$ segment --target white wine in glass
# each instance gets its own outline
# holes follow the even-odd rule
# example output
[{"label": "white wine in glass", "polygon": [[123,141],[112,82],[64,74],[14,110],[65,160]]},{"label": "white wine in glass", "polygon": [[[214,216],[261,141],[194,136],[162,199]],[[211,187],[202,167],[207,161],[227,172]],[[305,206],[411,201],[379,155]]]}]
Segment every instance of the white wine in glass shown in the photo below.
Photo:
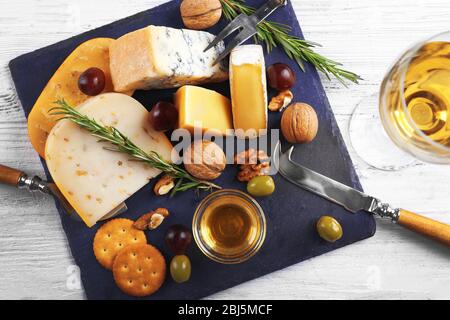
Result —
[{"label": "white wine in glass", "polygon": [[[390,70],[382,82],[377,110],[368,104],[374,105],[374,99],[362,103],[355,109],[350,125],[350,135],[352,144],[358,154],[368,163],[378,168],[388,170],[397,170],[414,162],[414,158],[428,162],[442,164],[450,164],[450,32],[439,35],[420,43],[404,53]],[[376,157],[376,153],[382,153],[382,157]],[[372,111],[377,114],[371,115]]]}]

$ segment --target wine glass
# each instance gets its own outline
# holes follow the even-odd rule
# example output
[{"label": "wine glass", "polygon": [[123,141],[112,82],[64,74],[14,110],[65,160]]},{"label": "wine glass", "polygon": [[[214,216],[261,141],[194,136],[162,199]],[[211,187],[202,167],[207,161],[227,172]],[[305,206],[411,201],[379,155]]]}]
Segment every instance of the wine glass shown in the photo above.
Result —
[{"label": "wine glass", "polygon": [[382,82],[379,95],[373,95],[359,103],[353,112],[349,125],[350,141],[355,151],[360,158],[373,167],[383,170],[399,170],[419,162],[416,160],[439,164],[450,164],[450,32],[446,32],[428,39],[417,44],[408,50],[400,57],[387,74]]}]

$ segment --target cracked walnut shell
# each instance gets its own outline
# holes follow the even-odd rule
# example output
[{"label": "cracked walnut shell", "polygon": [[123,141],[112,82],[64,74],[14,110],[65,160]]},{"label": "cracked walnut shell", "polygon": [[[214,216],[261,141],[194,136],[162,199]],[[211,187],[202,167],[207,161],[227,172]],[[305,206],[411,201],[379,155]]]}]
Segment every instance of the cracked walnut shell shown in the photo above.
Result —
[{"label": "cracked walnut shell", "polygon": [[291,143],[309,143],[316,137],[318,130],[318,118],[314,109],[309,105],[305,103],[294,103],[287,108],[282,115],[281,124],[281,130],[285,139]]}]

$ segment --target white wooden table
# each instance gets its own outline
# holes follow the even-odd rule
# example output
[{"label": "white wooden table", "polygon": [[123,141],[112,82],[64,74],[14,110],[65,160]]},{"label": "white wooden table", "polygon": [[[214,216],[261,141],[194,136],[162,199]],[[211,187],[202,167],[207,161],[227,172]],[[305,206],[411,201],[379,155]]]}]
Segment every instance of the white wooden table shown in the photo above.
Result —
[{"label": "white wooden table", "polygon": [[[210,298],[229,299],[249,298],[310,299],[450,299],[450,250],[401,229],[386,222],[378,221],[378,230],[373,238],[313,259],[214,295]],[[360,0],[292,0],[307,39],[322,43],[321,52],[344,63],[347,68],[362,75],[365,81],[345,89],[336,81],[322,80],[339,124],[346,139],[349,116],[354,106],[363,98],[376,92],[387,67],[403,50],[418,40],[443,31],[450,30],[450,2],[446,0]],[[32,174],[44,175],[38,157],[29,143],[24,115],[17,100],[7,65],[8,61],[19,55],[162,3],[165,0],[84,0],[80,1],[58,0],[16,0],[0,2],[0,163],[22,169]],[[0,185],[0,299],[81,299],[85,295],[77,282],[76,271],[52,198],[37,194],[32,194]],[[369,167],[359,160],[350,149],[363,185],[366,191],[396,205],[412,209],[450,224],[450,167],[423,164],[398,172],[382,172]]]}]

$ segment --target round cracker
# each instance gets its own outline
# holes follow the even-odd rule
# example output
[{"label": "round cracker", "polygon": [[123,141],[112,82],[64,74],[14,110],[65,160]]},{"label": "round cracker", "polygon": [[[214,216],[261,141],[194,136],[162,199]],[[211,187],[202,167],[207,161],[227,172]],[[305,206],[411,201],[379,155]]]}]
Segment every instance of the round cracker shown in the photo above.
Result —
[{"label": "round cracker", "polygon": [[112,269],[114,260],[118,252],[127,246],[133,244],[146,244],[147,240],[144,232],[133,227],[134,221],[122,218],[118,218],[109,221],[101,226],[98,230],[94,238],[93,245],[94,254],[99,263],[108,270]]},{"label": "round cracker", "polygon": [[158,249],[148,244],[141,245],[130,245],[120,251],[115,260],[113,266],[113,273],[114,279],[118,287],[125,293],[132,296],[141,297],[150,295],[157,291],[164,282],[166,271],[166,264],[164,258]]}]

